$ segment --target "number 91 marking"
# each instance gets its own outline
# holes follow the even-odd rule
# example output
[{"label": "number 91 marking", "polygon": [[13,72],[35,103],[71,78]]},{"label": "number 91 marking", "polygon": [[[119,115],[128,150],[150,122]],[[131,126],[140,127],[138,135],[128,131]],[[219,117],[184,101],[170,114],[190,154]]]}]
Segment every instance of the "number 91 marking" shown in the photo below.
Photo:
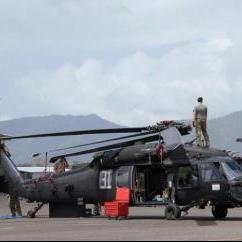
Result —
[{"label": "number 91 marking", "polygon": [[112,176],[113,172],[112,170],[108,170],[106,171],[102,171],[100,172],[99,181],[99,185],[100,189],[112,189]]}]

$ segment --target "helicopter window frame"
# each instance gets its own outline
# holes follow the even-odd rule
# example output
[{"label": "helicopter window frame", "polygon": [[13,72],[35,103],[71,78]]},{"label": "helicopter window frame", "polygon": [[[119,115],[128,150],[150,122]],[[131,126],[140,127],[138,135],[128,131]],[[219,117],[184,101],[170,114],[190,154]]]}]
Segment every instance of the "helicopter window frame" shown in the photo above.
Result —
[{"label": "helicopter window frame", "polygon": [[[223,161],[221,162],[221,166],[225,175],[229,181],[231,181],[235,180],[239,178],[240,179],[242,179],[242,169],[240,165],[236,162],[232,160],[228,160],[230,161]],[[234,165],[233,167],[229,166],[230,164]],[[239,169],[234,169],[232,168],[237,168]],[[239,174],[240,172],[240,176]]]},{"label": "helicopter window frame", "polygon": [[225,176],[221,174],[224,174],[222,173],[221,172],[221,167],[220,162],[208,162],[210,163],[205,163],[201,164],[201,177],[202,181],[208,183],[210,182],[225,181]]},{"label": "helicopter window frame", "polygon": [[198,170],[191,166],[186,166],[182,167],[179,167],[177,175],[177,187],[180,189],[186,188],[190,188],[197,187],[199,183],[199,177]]}]

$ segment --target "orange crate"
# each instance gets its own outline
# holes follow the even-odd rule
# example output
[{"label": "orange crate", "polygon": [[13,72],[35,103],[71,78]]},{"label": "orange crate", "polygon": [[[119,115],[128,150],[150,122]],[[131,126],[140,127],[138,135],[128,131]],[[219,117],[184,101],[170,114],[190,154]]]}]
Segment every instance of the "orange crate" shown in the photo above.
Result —
[{"label": "orange crate", "polygon": [[128,217],[129,213],[129,204],[125,202],[121,202],[115,201],[117,202],[106,202],[104,205],[105,215],[108,217],[114,218],[123,217]]}]

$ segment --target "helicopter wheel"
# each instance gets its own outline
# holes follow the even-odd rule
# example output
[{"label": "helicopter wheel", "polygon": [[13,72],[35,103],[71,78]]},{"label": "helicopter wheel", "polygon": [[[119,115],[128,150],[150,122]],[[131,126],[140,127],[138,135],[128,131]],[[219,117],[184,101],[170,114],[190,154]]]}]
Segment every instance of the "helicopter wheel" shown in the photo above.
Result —
[{"label": "helicopter wheel", "polygon": [[171,204],[167,205],[167,206],[165,210],[165,216],[167,220],[176,220],[181,218],[181,209],[175,204]]},{"label": "helicopter wheel", "polygon": [[217,206],[213,206],[212,209],[212,213],[215,219],[221,220],[226,218],[228,213],[228,208],[224,207]]}]

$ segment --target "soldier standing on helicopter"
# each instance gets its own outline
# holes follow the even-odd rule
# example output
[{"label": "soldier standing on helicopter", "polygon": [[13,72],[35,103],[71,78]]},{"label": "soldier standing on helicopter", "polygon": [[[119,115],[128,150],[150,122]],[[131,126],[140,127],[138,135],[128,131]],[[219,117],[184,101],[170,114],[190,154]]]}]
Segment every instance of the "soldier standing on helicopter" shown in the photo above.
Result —
[{"label": "soldier standing on helicopter", "polygon": [[195,141],[197,146],[202,146],[202,136],[203,134],[206,143],[205,147],[210,147],[210,141],[209,136],[207,130],[207,115],[208,111],[207,106],[203,104],[203,98],[201,97],[199,97],[197,101],[198,101],[198,103],[195,107],[193,113],[193,126],[195,127],[196,131],[196,141]]}]

